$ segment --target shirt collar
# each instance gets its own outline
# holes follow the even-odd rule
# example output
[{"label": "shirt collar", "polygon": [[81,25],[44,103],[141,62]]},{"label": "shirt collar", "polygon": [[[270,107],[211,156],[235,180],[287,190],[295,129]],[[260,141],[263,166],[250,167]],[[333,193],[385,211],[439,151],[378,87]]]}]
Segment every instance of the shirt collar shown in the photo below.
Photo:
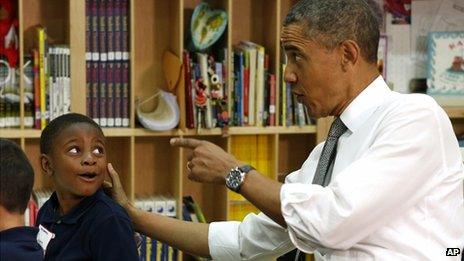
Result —
[{"label": "shirt collar", "polygon": [[347,107],[340,116],[341,119],[351,132],[355,132],[372,114],[382,103],[382,102],[388,94],[392,92],[384,80],[382,76],[378,76],[375,80],[368,85]]},{"label": "shirt collar", "polygon": [[70,210],[71,211],[63,216],[60,216],[59,209],[59,204],[56,192],[54,192],[50,198],[49,203],[50,201],[50,206],[47,210],[46,209],[47,213],[44,217],[44,223],[52,223],[60,220],[64,223],[69,224],[75,224],[90,208],[99,198],[103,197],[104,193],[101,188],[97,192],[90,196],[83,199],[80,203]]}]

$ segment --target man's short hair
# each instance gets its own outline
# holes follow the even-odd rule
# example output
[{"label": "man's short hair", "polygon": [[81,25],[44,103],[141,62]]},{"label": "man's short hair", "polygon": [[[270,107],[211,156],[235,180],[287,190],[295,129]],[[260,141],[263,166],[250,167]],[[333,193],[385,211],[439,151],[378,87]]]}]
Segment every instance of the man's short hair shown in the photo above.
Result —
[{"label": "man's short hair", "polygon": [[34,181],[34,171],[26,156],[19,146],[12,141],[0,137],[0,166],[1,170],[0,173],[0,205],[10,212],[17,212],[21,214],[24,213],[31,195]]},{"label": "man's short hair", "polygon": [[346,40],[354,40],[360,47],[361,51],[361,55],[368,63],[376,63],[380,31],[380,27],[382,23],[382,18],[380,9],[374,0],[301,0],[291,8],[283,24],[285,26],[296,23],[306,26],[306,32],[305,37],[320,44],[330,50],[331,50]]}]

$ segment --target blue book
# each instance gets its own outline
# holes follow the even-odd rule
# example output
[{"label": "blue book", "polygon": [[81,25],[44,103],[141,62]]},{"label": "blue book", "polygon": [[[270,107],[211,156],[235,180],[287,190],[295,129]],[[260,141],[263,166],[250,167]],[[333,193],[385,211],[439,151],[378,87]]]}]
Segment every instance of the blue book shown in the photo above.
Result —
[{"label": "blue book", "polygon": [[234,72],[235,82],[234,86],[235,90],[234,101],[234,105],[235,109],[234,114],[234,126],[242,126],[243,124],[243,71],[244,67],[243,62],[244,60],[243,53],[240,51],[234,53]]}]

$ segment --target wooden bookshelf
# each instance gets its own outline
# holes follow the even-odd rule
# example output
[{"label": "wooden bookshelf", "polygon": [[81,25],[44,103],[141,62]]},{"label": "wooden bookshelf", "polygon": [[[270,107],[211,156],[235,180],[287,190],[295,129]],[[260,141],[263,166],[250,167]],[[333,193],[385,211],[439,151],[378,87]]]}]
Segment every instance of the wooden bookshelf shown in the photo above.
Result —
[{"label": "wooden bookshelf", "polygon": [[[244,137],[267,140],[266,159],[270,163],[268,176],[276,178],[279,173],[297,169],[303,162],[311,149],[323,138],[325,124],[284,127],[279,126],[265,127],[229,127],[226,137],[220,128],[198,130],[186,128],[185,90],[183,84],[176,90],[181,116],[179,127],[171,131],[157,132],[145,129],[136,121],[135,106],[137,101],[154,93],[157,88],[164,88],[161,59],[163,52],[168,50],[179,56],[188,43],[190,19],[194,9],[202,0],[152,0],[130,0],[130,128],[103,128],[108,144],[107,148],[109,159],[120,174],[123,185],[132,200],[139,196],[154,195],[165,195],[174,197],[178,203],[177,217],[182,218],[181,208],[182,196],[191,195],[203,210],[207,221],[226,220],[230,215],[230,208],[238,202],[230,201],[227,189],[221,186],[191,182],[187,177],[186,163],[191,151],[187,149],[173,148],[168,144],[171,137],[189,137],[208,140],[231,152],[234,145]],[[20,68],[24,62],[23,58],[34,46],[34,26],[39,25],[46,26],[50,41],[55,44],[69,44],[71,52],[71,111],[86,114],[85,27],[85,0],[19,0]],[[280,24],[289,7],[297,1],[293,0],[218,0],[209,2],[213,8],[219,8],[227,11],[229,20],[226,31],[215,45],[232,51],[232,46],[242,40],[251,40],[264,46],[270,57],[270,72],[276,73],[276,83],[280,83]],[[34,189],[52,188],[52,182],[41,173],[39,161],[40,149],[40,130],[26,128],[23,121],[18,129],[0,129],[0,136],[14,140],[24,149],[30,160],[36,173]],[[24,82],[20,82],[21,95],[24,96]],[[24,107],[22,103],[20,114],[24,119]],[[190,259],[186,255],[178,259]],[[280,98],[277,93],[277,105]],[[228,64],[230,72],[232,67]]]},{"label": "wooden bookshelf", "polygon": [[[168,144],[171,137],[191,137],[211,141],[231,153],[238,136],[263,137],[268,139],[267,161],[271,162],[268,175],[273,178],[298,169],[314,147],[325,138],[332,119],[318,120],[317,125],[284,127],[230,127],[225,137],[221,129],[203,129],[199,131],[186,128],[185,90],[182,84],[176,92],[181,112],[181,120],[178,128],[170,131],[156,132],[142,128],[137,122],[134,108],[136,101],[154,93],[155,89],[164,87],[164,78],[162,72],[161,58],[164,51],[169,50],[179,56],[187,45],[190,19],[194,9],[202,0],[130,0],[130,128],[104,128],[104,132],[107,137],[109,158],[122,178],[123,184],[132,201],[136,196],[151,195],[171,195],[178,201],[177,216],[182,217],[181,208],[182,196],[191,194],[203,210],[207,221],[226,220],[229,216],[230,207],[238,203],[230,199],[227,189],[223,186],[196,183],[188,180],[187,175],[186,163],[191,151],[187,149],[173,148]],[[71,111],[86,114],[85,67],[85,0],[19,0],[20,48],[20,68],[22,68],[24,54],[29,52],[34,42],[34,26],[40,24],[46,26],[49,36],[53,43],[69,44],[71,52]],[[218,0],[209,2],[213,7],[225,10],[229,18],[226,31],[216,45],[232,50],[233,45],[242,40],[251,40],[264,46],[270,57],[270,71],[276,75],[276,82],[280,84],[282,77],[280,70],[280,37],[281,23],[289,9],[298,0]],[[39,164],[39,130],[26,129],[23,122],[19,129],[0,129],[0,136],[14,140],[25,150],[36,172],[36,176],[34,188],[51,188],[52,184],[42,175]],[[445,109],[452,119],[458,131],[464,130],[464,107]],[[24,83],[20,82],[21,95],[24,95]],[[24,106],[22,105],[20,115],[24,118]],[[279,104],[279,91],[277,91],[277,104]],[[229,56],[229,76],[231,68]],[[233,83],[229,80],[229,86]]]},{"label": "wooden bookshelf", "polygon": [[448,115],[451,119],[464,119],[464,106],[460,107],[443,107],[443,108]]}]

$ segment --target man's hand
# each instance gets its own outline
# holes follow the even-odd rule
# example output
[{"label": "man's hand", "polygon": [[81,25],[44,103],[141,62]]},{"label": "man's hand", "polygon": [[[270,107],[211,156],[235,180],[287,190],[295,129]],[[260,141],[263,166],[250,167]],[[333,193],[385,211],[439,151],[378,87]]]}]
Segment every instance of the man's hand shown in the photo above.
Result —
[{"label": "man's hand", "polygon": [[111,179],[111,183],[107,181],[106,180],[103,184],[106,192],[109,192],[109,195],[119,204],[126,209],[129,207],[129,203],[130,203],[124,191],[117,172],[114,169],[111,163],[108,163],[107,167],[110,179]]},{"label": "man's hand", "polygon": [[210,142],[206,141],[188,138],[172,138],[170,142],[172,146],[178,146],[192,149],[193,153],[189,158],[187,164],[187,168],[189,172],[188,178],[191,180],[204,183],[225,184],[225,177],[232,168],[242,165],[244,165],[232,155],[226,152],[221,148]]}]

